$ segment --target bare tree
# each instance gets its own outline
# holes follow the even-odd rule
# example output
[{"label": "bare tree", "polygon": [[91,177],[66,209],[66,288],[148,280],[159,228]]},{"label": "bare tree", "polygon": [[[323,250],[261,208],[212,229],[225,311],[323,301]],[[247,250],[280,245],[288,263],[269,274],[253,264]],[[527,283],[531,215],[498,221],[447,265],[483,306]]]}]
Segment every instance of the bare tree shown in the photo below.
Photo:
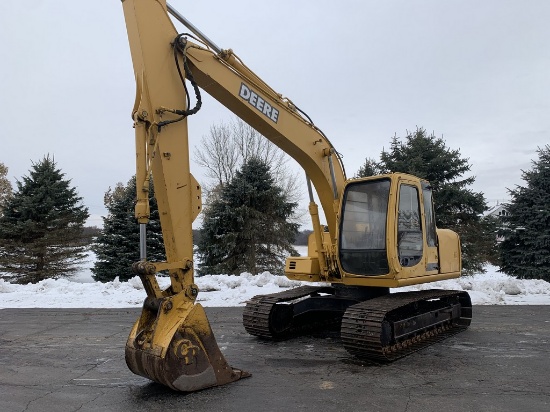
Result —
[{"label": "bare tree", "polygon": [[218,186],[221,186],[230,181],[233,176],[236,169],[238,169],[239,159],[239,154],[235,146],[235,137],[232,135],[230,126],[221,122],[220,124],[213,124],[210,128],[210,135],[202,137],[200,148],[195,148],[195,161],[201,166],[206,168],[208,177],[213,180],[204,188],[209,191]]},{"label": "bare tree", "polygon": [[278,186],[282,188],[287,199],[294,201],[299,201],[301,196],[299,174],[290,170],[289,163],[290,157],[257,131],[242,120],[236,118],[228,123],[213,124],[210,129],[210,135],[202,137],[200,147],[195,147],[194,157],[196,162],[207,170],[207,177],[212,180],[204,186],[207,197],[216,193],[216,189],[225,185],[232,179],[241,166],[253,157],[257,158],[269,165]]}]

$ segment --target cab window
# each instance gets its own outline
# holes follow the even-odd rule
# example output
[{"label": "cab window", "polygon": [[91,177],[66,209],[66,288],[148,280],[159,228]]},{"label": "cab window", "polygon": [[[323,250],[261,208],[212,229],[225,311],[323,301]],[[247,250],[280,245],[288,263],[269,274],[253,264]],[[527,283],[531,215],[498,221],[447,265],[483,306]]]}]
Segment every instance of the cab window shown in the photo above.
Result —
[{"label": "cab window", "polygon": [[413,185],[401,184],[399,192],[397,245],[399,260],[402,267],[410,267],[419,263],[422,258],[423,250],[423,240],[421,222],[421,218],[418,189]]},{"label": "cab window", "polygon": [[339,256],[342,267],[346,272],[361,275],[378,275],[388,273],[388,267],[386,245],[386,229],[387,213],[390,183],[390,179],[381,179],[354,183],[347,186],[344,195],[344,200],[341,221],[339,242]]},{"label": "cab window", "polygon": [[427,185],[423,183],[422,187],[424,203],[425,223],[426,233],[427,247],[433,247],[437,246],[437,239],[435,219],[435,215],[432,197],[432,192],[431,188]]}]

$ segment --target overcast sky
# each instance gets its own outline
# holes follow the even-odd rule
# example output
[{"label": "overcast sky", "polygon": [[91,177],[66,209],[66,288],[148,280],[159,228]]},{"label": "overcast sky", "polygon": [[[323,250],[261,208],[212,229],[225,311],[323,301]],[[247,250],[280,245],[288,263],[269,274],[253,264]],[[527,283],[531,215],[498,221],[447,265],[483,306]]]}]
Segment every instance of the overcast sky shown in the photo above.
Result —
[{"label": "overcast sky", "polygon": [[[209,1],[173,0],[169,2],[222,48],[231,48],[265,81],[308,113],[343,155],[348,176],[352,176],[368,156],[376,158],[394,135],[401,136],[418,126],[443,137],[450,149],[459,149],[463,157],[469,158],[476,181],[473,190],[483,192],[490,203],[508,199],[507,189],[522,183],[520,169],[529,169],[537,148],[550,143],[550,5],[547,0],[426,0],[288,1],[267,2],[247,0]],[[105,213],[102,196],[108,187],[128,180],[134,172],[134,135],[130,116],[135,94],[135,84],[122,8],[120,0],[30,0],[0,2],[0,106],[2,117],[0,162],[8,166],[11,181],[28,173],[31,163],[50,153],[77,188],[95,218]],[[233,116],[212,98],[204,98],[203,109],[189,120],[191,151],[214,123],[226,122]],[[193,174],[203,183],[205,172],[193,164]]]}]

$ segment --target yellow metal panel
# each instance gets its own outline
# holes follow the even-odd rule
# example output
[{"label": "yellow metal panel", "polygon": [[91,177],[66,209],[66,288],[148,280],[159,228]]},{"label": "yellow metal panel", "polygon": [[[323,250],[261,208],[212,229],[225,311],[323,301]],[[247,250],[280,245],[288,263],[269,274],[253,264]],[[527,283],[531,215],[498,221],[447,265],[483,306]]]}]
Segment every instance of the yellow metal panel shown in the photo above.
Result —
[{"label": "yellow metal panel", "polygon": [[437,232],[439,248],[440,270],[441,273],[446,273],[461,272],[461,264],[460,241],[458,234],[448,229],[438,229]]},{"label": "yellow metal panel", "polygon": [[320,267],[318,258],[312,257],[306,256],[308,257],[293,257],[287,258],[285,268],[285,274],[289,279],[305,281],[320,281]]}]

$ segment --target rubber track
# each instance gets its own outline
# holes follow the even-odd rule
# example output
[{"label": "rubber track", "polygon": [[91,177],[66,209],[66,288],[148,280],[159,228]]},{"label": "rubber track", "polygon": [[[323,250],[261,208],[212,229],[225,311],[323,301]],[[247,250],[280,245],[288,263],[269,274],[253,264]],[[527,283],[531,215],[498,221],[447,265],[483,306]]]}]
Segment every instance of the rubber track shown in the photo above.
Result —
[{"label": "rubber track", "polygon": [[247,302],[243,312],[243,324],[247,332],[252,335],[268,339],[277,339],[289,333],[286,331],[282,333],[275,333],[270,327],[270,315],[273,308],[277,303],[293,301],[294,300],[307,297],[317,293],[334,293],[334,289],[329,286],[303,286],[285,291],[271,294],[255,296]]},{"label": "rubber track", "polygon": [[[360,358],[383,362],[393,361],[464,330],[468,327],[471,321],[471,302],[468,292],[443,290],[427,290],[427,291],[395,293],[359,303],[349,307],[342,320],[341,333],[342,342],[349,353]],[[388,320],[388,315],[402,319],[411,316],[411,307],[406,307],[424,300],[453,298],[456,295],[461,305],[461,314],[460,318],[452,320],[445,324],[426,329],[405,340],[386,346],[382,346],[381,337],[383,322]]]}]

